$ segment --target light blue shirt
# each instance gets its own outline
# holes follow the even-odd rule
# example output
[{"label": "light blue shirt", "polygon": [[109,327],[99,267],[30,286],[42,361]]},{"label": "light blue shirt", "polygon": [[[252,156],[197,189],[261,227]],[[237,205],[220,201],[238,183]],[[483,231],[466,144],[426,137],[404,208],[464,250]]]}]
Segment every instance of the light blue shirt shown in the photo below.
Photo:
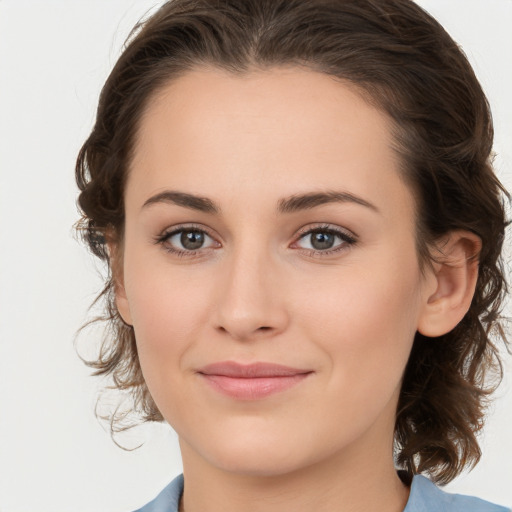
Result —
[{"label": "light blue shirt", "polygon": [[[478,498],[456,494],[451,494],[443,491],[425,477],[420,475],[415,475],[412,481],[409,499],[403,512],[512,512],[512,509],[493,504]],[[178,475],[154,500],[134,512],[178,512],[179,501],[183,492],[184,482],[183,475]]]}]

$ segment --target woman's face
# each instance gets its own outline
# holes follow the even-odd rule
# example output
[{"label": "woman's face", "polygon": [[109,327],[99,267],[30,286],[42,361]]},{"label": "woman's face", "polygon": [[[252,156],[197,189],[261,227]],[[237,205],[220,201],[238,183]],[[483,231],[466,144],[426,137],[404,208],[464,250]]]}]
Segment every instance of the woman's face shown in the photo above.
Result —
[{"label": "woman's face", "polygon": [[430,277],[422,278],[415,248],[415,207],[412,194],[399,176],[399,162],[393,150],[388,119],[348,87],[323,74],[296,68],[279,68],[238,77],[213,69],[194,70],[167,86],[151,101],[142,120],[126,190],[126,222],[118,306],[124,319],[134,326],[140,362],[148,388],[161,413],[179,434],[185,465],[190,460],[245,474],[277,475],[332,458],[376,460],[380,453],[391,458],[394,418],[401,380],[422,312],[433,286]]}]

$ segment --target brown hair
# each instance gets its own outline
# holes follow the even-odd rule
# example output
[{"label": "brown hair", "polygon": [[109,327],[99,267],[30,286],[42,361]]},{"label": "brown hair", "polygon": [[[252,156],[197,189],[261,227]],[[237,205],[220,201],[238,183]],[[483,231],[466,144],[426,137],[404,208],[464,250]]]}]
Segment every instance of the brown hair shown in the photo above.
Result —
[{"label": "brown hair", "polygon": [[[453,229],[469,230],[482,238],[478,282],[470,309],[456,329],[438,338],[427,338],[417,333],[405,373],[396,417],[395,444],[397,463],[410,475],[426,471],[436,482],[447,483],[466,467],[479,461],[480,452],[475,434],[481,429],[489,389],[485,378],[489,371],[500,379],[502,369],[494,340],[507,343],[499,315],[506,287],[500,254],[506,228],[504,201],[509,196],[492,171],[493,128],[487,100],[464,54],[438,22],[410,0],[173,0],[163,5],[154,15],[134,28],[122,54],[101,91],[95,126],[77,157],[76,178],[80,190],[79,205],[83,213],[78,228],[93,253],[110,264],[106,248],[106,233],[111,233],[122,244],[124,218],[123,191],[139,120],[150,98],[166,83],[195,68],[208,64],[235,74],[279,66],[300,65],[354,84],[363,96],[389,115],[394,122],[396,149],[402,157],[404,175],[417,198],[417,242],[420,263],[430,262],[429,246]],[[145,421],[163,420],[148,391],[141,373],[133,329],[122,321],[114,303],[114,283],[111,272],[101,296],[107,303],[104,317],[110,328],[96,360],[89,362],[97,375],[112,375],[116,388],[132,393],[134,410]]]}]

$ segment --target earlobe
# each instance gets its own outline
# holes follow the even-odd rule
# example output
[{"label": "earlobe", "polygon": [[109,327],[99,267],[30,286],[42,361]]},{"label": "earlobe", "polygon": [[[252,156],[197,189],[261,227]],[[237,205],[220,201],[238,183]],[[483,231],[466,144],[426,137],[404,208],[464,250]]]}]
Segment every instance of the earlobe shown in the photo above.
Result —
[{"label": "earlobe", "polygon": [[117,282],[114,282],[115,294],[115,300],[117,309],[123,321],[127,324],[131,326],[133,325],[131,317],[129,305],[125,290],[123,285]]},{"label": "earlobe", "polygon": [[424,299],[417,330],[422,334],[429,337],[436,337],[448,333],[461,321],[469,309],[474,293],[478,276],[478,257],[481,247],[481,239],[476,235],[468,231],[452,231],[437,245],[433,257],[434,261],[431,278],[433,278],[434,285],[428,290]]},{"label": "earlobe", "polygon": [[128,301],[125,289],[123,276],[122,255],[122,250],[117,243],[110,241],[107,244],[109,259],[112,275],[112,281],[114,288],[115,299],[116,307],[123,321],[129,325],[133,325]]}]

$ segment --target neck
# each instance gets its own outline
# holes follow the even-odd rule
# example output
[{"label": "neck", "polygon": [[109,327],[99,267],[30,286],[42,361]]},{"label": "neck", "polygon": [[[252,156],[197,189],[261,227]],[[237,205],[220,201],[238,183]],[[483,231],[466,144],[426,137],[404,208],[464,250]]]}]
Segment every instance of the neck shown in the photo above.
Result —
[{"label": "neck", "polygon": [[345,450],[321,461],[285,474],[259,475],[250,475],[223,470],[205,463],[185,442],[180,441],[184,465],[185,489],[179,512],[233,512],[242,510],[246,512],[275,512],[285,510],[293,510],[297,512],[359,512],[376,509],[382,512],[402,512],[408,499],[409,489],[400,481],[392,462],[391,450],[373,450],[371,457],[362,458],[356,449],[354,453]]}]

